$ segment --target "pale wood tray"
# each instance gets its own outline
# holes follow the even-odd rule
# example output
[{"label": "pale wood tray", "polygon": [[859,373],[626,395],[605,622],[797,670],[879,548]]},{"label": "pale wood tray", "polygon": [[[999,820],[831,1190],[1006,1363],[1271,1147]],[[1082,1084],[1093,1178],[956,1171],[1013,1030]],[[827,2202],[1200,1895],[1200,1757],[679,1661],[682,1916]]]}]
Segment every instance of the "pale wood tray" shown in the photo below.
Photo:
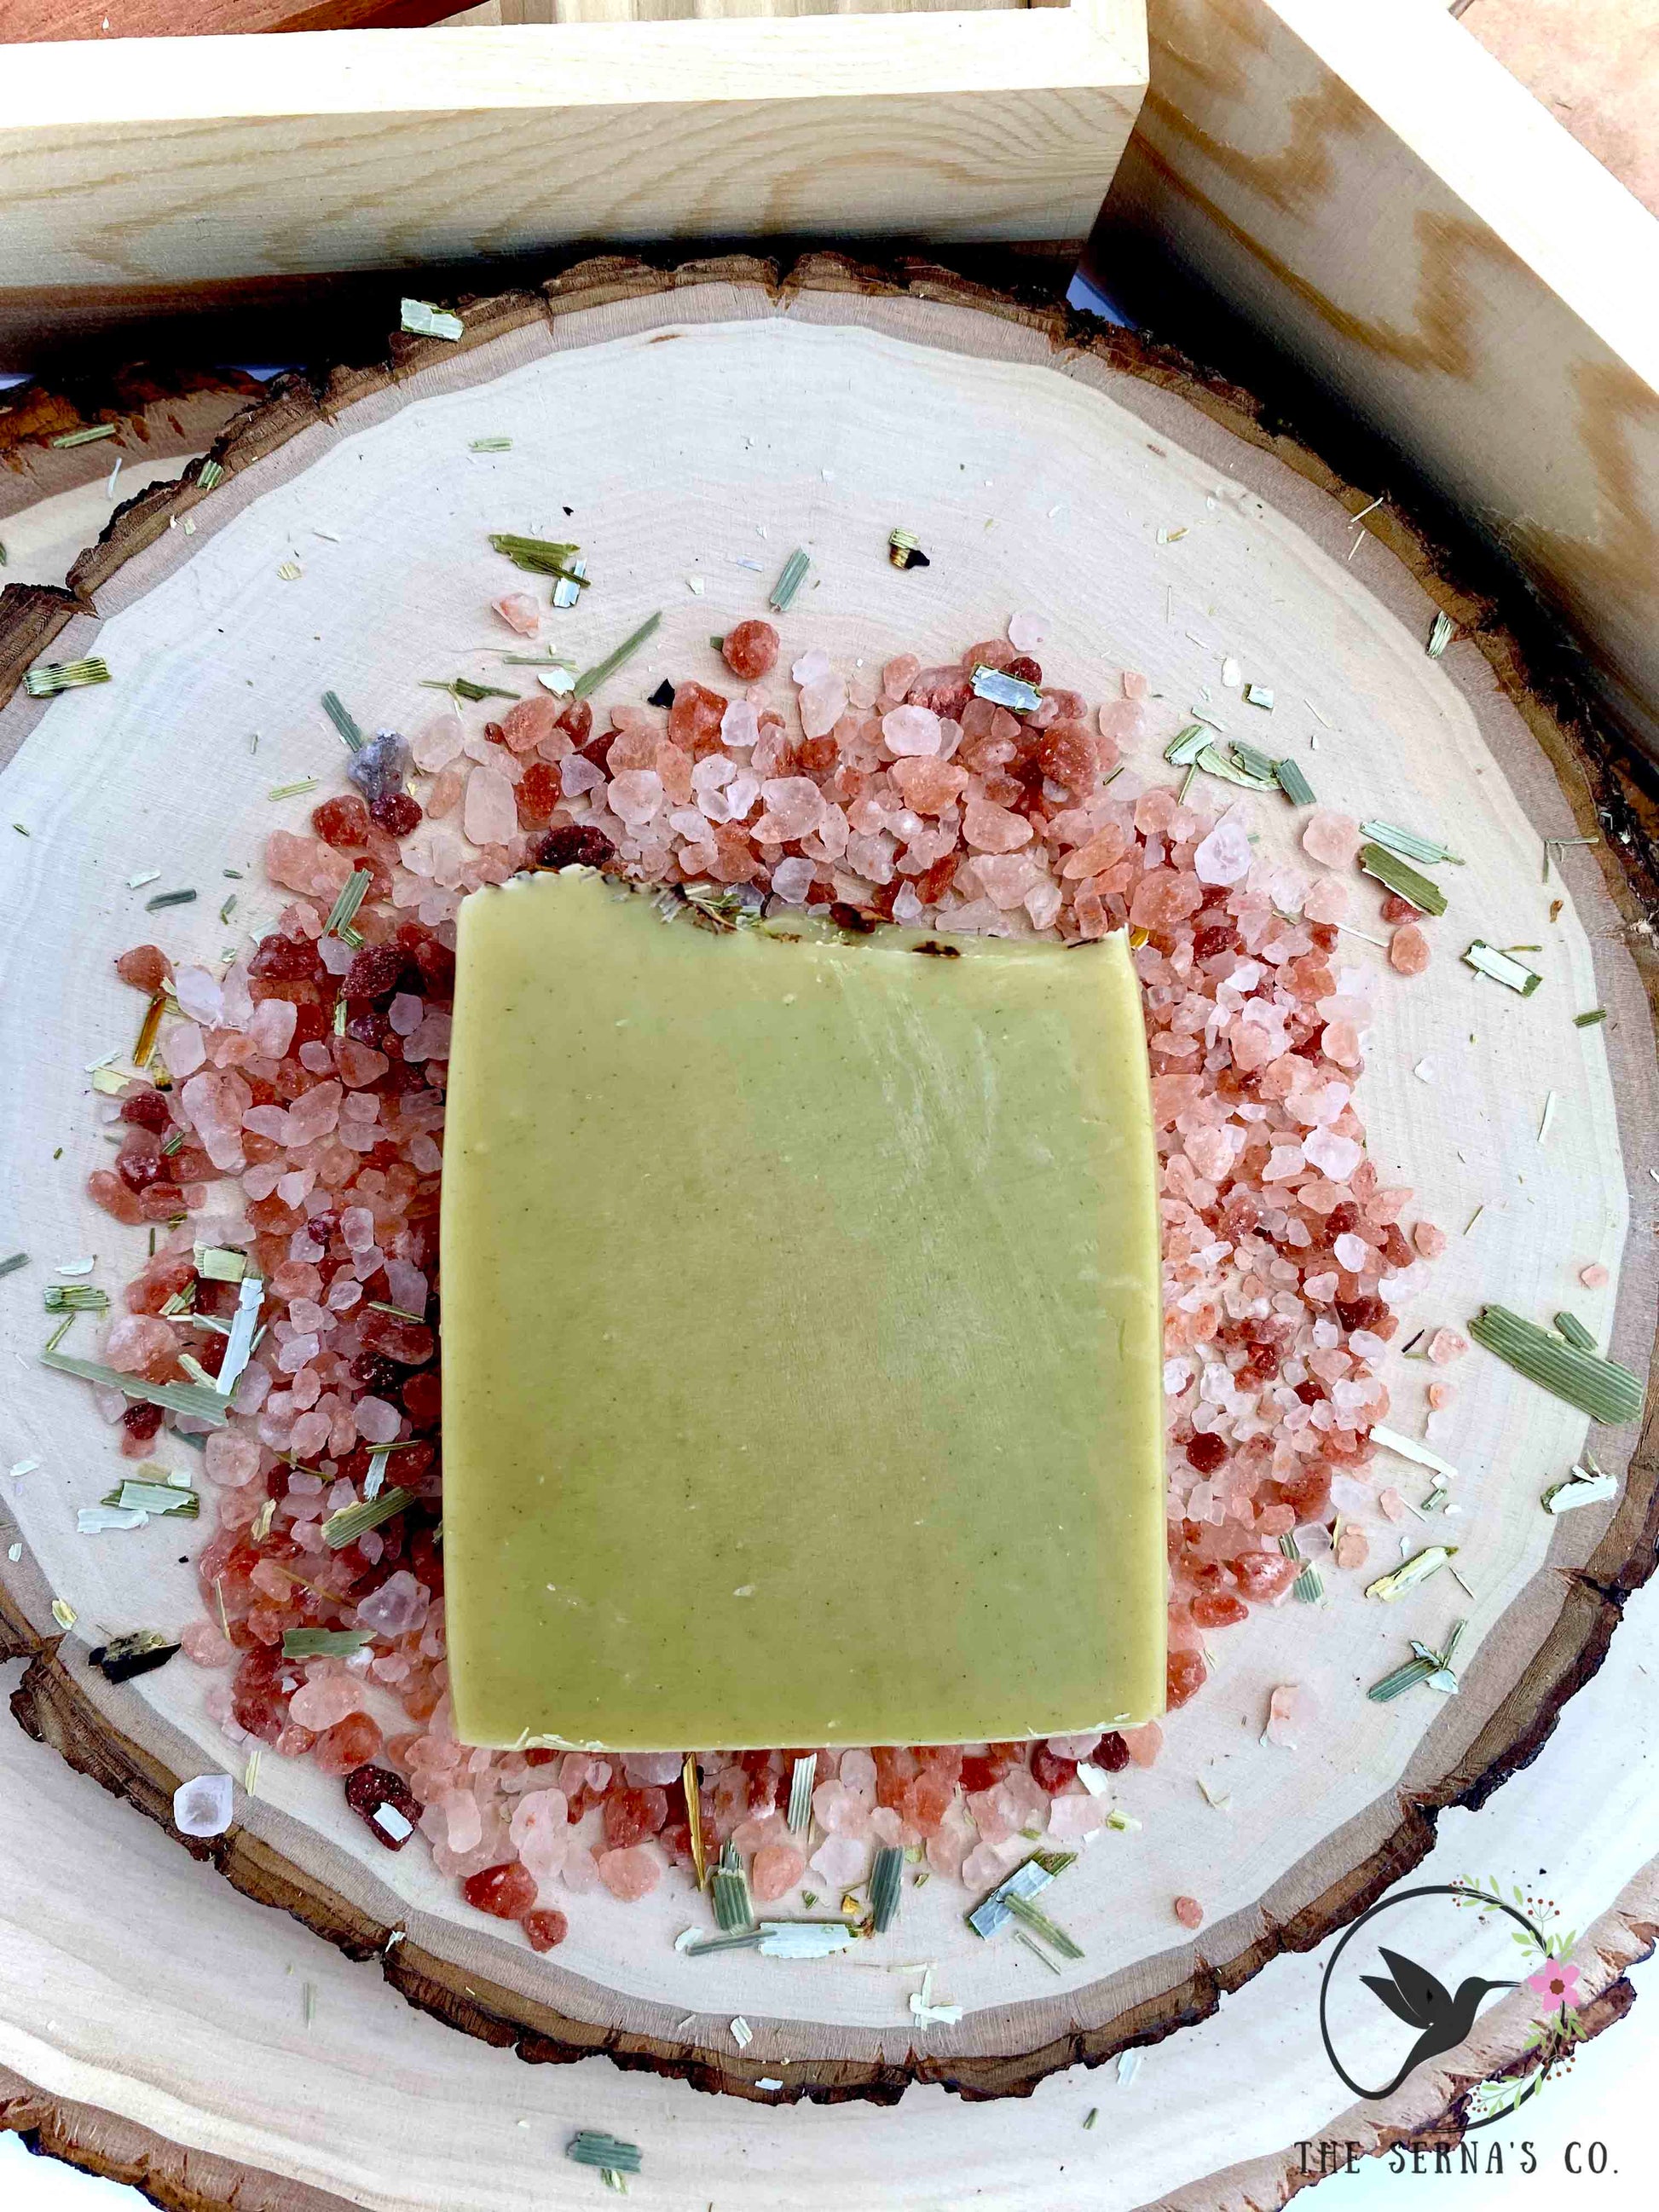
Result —
[{"label": "pale wood tray", "polygon": [[[110,688],[0,717],[0,744],[34,733],[7,775],[7,812],[29,824],[5,994],[8,1047],[33,1054],[39,1080],[7,1101],[9,1157],[65,1164],[19,1177],[16,1240],[56,1258],[102,1235],[76,1195],[89,1140],[82,1073],[118,1017],[106,957],[132,936],[124,879],[165,834],[167,866],[203,873],[270,824],[266,784],[329,762],[307,702],[329,683],[412,712],[415,678],[473,638],[474,511],[509,496],[510,477],[481,486],[467,440],[503,428],[583,520],[608,599],[573,644],[607,641],[657,604],[668,610],[646,687],[757,593],[743,555],[768,514],[769,554],[807,543],[822,580],[809,625],[835,651],[945,650],[1023,603],[1051,613],[1051,672],[1101,693],[1107,669],[1143,665],[1175,703],[1236,651],[1279,689],[1275,742],[1305,744],[1322,794],[1364,811],[1437,812],[1469,859],[1455,891],[1471,936],[1549,941],[1549,991],[1510,1006],[1456,965],[1450,916],[1424,984],[1382,980],[1364,1103],[1379,1165],[1415,1182],[1449,1228],[1486,1208],[1423,1289],[1421,1319],[1458,1321],[1492,1295],[1530,1310],[1571,1300],[1640,1367],[1652,1340],[1653,1055],[1627,890],[1607,848],[1574,848],[1545,890],[1540,838],[1595,833],[1595,763],[1528,695],[1510,650],[1384,508],[1350,523],[1361,504],[1303,450],[1260,433],[1246,400],[1125,339],[1092,344],[935,272],[899,287],[824,259],[778,283],[757,264],[721,264],[663,276],[628,264],[591,264],[535,295],[477,303],[460,346],[399,340],[393,368],[283,391],[222,441],[223,486],[147,494],[75,573],[76,597],[29,592],[0,608],[0,676],[97,644],[120,670]],[[544,2060],[597,2051],[756,2100],[893,2099],[912,2081],[995,2098],[1203,2021],[1254,1975],[1294,2024],[1293,1962],[1429,1850],[1442,1808],[1475,1804],[1538,1751],[1652,1564],[1656,1464],[1636,1453],[1619,1504],[1550,1522],[1536,1499],[1582,1443],[1583,1422],[1487,1364],[1471,1365],[1443,1447],[1462,1468],[1463,1563],[1476,1592],[1459,1698],[1370,1706],[1360,1692],[1399,1656],[1356,1598],[1334,1607],[1313,1644],[1291,1609],[1255,1617],[1225,1645],[1222,1678],[1172,1726],[1167,1758],[1124,1801],[1146,1826],[1077,1869],[1066,1915],[1090,1955],[1068,1982],[1043,1984],[961,1933],[941,1883],[873,1966],[932,1956],[967,2017],[913,2047],[899,1978],[883,1971],[758,1979],[764,1961],[680,1961],[668,1947],[690,1900],[585,1912],[556,1964],[505,1944],[413,1859],[368,1863],[320,1780],[267,1759],[259,1796],[211,1856],[249,1896],[282,1904],[430,2012]],[[113,1790],[163,1817],[173,1781],[223,1751],[182,1667],[113,1692],[51,1627],[52,1589],[103,1626],[131,1626],[133,1553],[66,1534],[106,1440],[71,1389],[26,1367],[14,1382],[0,1452],[49,1461],[8,1503],[29,1546],[7,1601],[18,1648],[33,1654],[19,1717]],[[1327,1718],[1294,1758],[1255,1744],[1269,1686],[1292,1678],[1314,1686]],[[460,2202],[426,2153],[381,2171],[363,2202]],[[289,2130],[236,2158],[362,2190],[300,2144]],[[184,2138],[203,2055],[161,2062],[178,2106],[132,2115]],[[1148,2139],[1141,2194],[1223,2162],[1200,2130],[1171,2168]],[[921,532],[934,562],[922,579],[894,577],[882,541],[898,519]],[[192,1608],[161,1545],[143,1589],[146,1617]],[[1437,603],[1474,627],[1437,665],[1421,649]],[[776,2139],[788,2201],[817,2201],[793,2158],[817,2120]],[[1177,1945],[1167,1905],[1177,1887],[1204,1898],[1209,1924]],[[1599,1308],[1572,1285],[1571,1267],[1598,1256],[1617,1272]],[[1233,1788],[1233,1814],[1210,1813],[1193,1784],[1200,1766]],[[1443,1581],[1398,1635],[1444,1628]],[[37,1316],[11,1302],[7,1340],[27,1355]],[[247,724],[264,732],[256,776],[231,763]],[[190,786],[189,808],[157,800],[157,764]],[[1641,1869],[1599,1866],[1597,1909]],[[1011,2130],[1004,2202],[1020,2202],[1018,2127]],[[1419,1401],[1402,1369],[1393,1419],[1413,1428]],[[757,2033],[739,2058],[723,2022],[741,2009]],[[1559,1094],[1550,1147],[1535,1139],[1545,1088]],[[921,2172],[895,2184],[904,2202],[936,2202]],[[1607,1006],[1603,1030],[1575,1031],[1573,1012]],[[1288,851],[1289,809],[1259,825]],[[275,572],[297,550],[306,576],[290,587]],[[165,1924],[188,1947],[193,1905]]]}]

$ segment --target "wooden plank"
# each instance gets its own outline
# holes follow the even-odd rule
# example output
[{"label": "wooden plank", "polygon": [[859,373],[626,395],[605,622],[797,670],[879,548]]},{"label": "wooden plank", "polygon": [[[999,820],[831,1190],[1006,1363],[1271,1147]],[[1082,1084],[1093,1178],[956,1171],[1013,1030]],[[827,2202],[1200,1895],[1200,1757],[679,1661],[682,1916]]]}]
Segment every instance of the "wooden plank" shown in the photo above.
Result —
[{"label": "wooden plank", "polygon": [[1540,100],[1561,123],[1649,208],[1659,214],[1659,137],[1652,121],[1659,85],[1659,0],[1467,0],[1459,7],[1455,9],[1465,28]]},{"label": "wooden plank", "polygon": [[967,13],[939,27],[910,15],[678,22],[294,35],[259,46],[216,39],[36,45],[9,50],[0,84],[0,343],[33,343],[85,314],[133,313],[179,287],[541,252],[574,240],[824,234],[1029,240],[1081,235],[1093,221],[1145,90],[1144,15],[1139,0],[1080,0],[1077,7]]},{"label": "wooden plank", "polygon": [[0,15],[0,44],[78,40],[243,34],[284,31],[428,26],[445,20],[453,11],[444,0],[9,0]]},{"label": "wooden plank", "polygon": [[1135,236],[1202,280],[1243,322],[1334,392],[1516,563],[1584,647],[1589,677],[1607,709],[1651,751],[1659,753],[1659,331],[1653,283],[1659,224],[1432,0],[1396,0],[1389,10],[1352,8],[1346,0],[1152,0],[1152,82],[1142,119],[1109,198],[1101,247]]}]

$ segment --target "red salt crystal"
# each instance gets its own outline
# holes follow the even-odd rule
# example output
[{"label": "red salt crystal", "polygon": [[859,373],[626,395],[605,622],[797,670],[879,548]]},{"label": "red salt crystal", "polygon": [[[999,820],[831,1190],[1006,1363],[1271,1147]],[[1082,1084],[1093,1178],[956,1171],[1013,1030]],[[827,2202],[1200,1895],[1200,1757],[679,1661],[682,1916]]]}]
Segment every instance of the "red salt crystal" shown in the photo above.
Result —
[{"label": "red salt crystal", "polygon": [[1297,1564],[1276,1549],[1273,1552],[1257,1551],[1243,1553],[1226,1563],[1237,1579],[1244,1596],[1254,1604],[1269,1602],[1291,1584],[1298,1571]]},{"label": "red salt crystal", "polygon": [[131,1091],[122,1099],[118,1117],[125,1122],[158,1133],[167,1127],[171,1118],[167,1101],[159,1091],[147,1087]]},{"label": "red salt crystal", "polygon": [[603,1833],[607,1850],[624,1851],[660,1831],[667,1818],[667,1799],[664,1790],[654,1786],[638,1790],[625,1788],[612,1790],[604,1800]]},{"label": "red salt crystal", "polygon": [[356,795],[342,795],[322,801],[312,812],[311,822],[315,836],[331,847],[349,851],[362,848],[367,843],[370,825],[370,813],[363,800]]},{"label": "red salt crystal", "polygon": [[803,1880],[806,1863],[802,1851],[790,1844],[769,1844],[756,1852],[750,1869],[750,1886],[755,1900],[760,1903],[773,1903],[784,1897]]},{"label": "red salt crystal", "polygon": [[695,761],[720,749],[720,724],[729,701],[726,697],[693,681],[678,685],[668,717],[668,736],[678,747],[690,753]]},{"label": "red salt crystal", "polygon": [[381,1748],[382,1735],[379,1725],[367,1713],[353,1712],[319,1734],[313,1755],[320,1771],[331,1776],[346,1775],[375,1757]]},{"label": "red salt crystal", "polygon": [[1195,1929],[1202,1923],[1204,1917],[1203,1909],[1194,1898],[1183,1894],[1174,1898],[1173,1909],[1176,1917],[1182,1925],[1190,1929]]},{"label": "red salt crystal", "polygon": [[1171,1711],[1183,1705],[1193,1698],[1206,1679],[1207,1670],[1200,1654],[1196,1651],[1178,1650],[1169,1652],[1166,1665],[1166,1705]]},{"label": "red salt crystal", "polygon": [[1207,1474],[1216,1472],[1228,1457],[1228,1447],[1224,1439],[1215,1432],[1198,1432],[1189,1439],[1184,1448],[1189,1462],[1201,1474]]},{"label": "red salt crystal", "polygon": [[122,1415],[122,1425],[125,1433],[122,1449],[130,1439],[141,1446],[156,1435],[162,1425],[163,1409],[160,1407],[138,1401],[129,1406]]},{"label": "red salt crystal", "polygon": [[1057,1795],[1069,1785],[1076,1774],[1077,1760],[1054,1753],[1045,1741],[1033,1746],[1030,1759],[1030,1772],[1038,1785],[1050,1796]]},{"label": "red salt crystal", "polygon": [[1194,1623],[1200,1627],[1218,1627],[1238,1624],[1248,1617],[1248,1607],[1230,1593],[1223,1591],[1206,1591],[1201,1593],[1192,1601],[1191,1614]]},{"label": "red salt crystal", "polygon": [[493,1865],[465,1879],[461,1887],[465,1901],[476,1910],[505,1919],[519,1919],[535,1907],[538,1886],[535,1879],[524,1866],[514,1861]]},{"label": "red salt crystal", "polygon": [[173,964],[160,948],[152,944],[144,944],[131,948],[119,956],[115,962],[118,975],[125,982],[153,996],[173,975]]},{"label": "red salt crystal", "polygon": [[237,1725],[260,1741],[274,1746],[283,1729],[287,1716],[288,1695],[279,1685],[286,1669],[279,1652],[262,1647],[246,1652],[232,1682],[231,1714]]},{"label": "red salt crystal", "polygon": [[568,1932],[568,1921],[563,1911],[552,1908],[539,1908],[528,1911],[521,1916],[521,1924],[525,1934],[532,1948],[538,1953],[544,1953],[556,1947],[564,1941]]},{"label": "red salt crystal", "polygon": [[546,827],[562,798],[562,781],[558,767],[538,759],[530,763],[516,789],[517,806],[520,827],[528,829]]},{"label": "red salt crystal", "polygon": [[404,984],[408,967],[408,955],[396,943],[374,946],[367,945],[355,953],[341,987],[343,995],[351,1000],[375,1000],[388,998]]},{"label": "red salt crystal", "polygon": [[1046,731],[1037,749],[1037,758],[1043,774],[1074,798],[1080,799],[1091,790],[1103,764],[1098,744],[1082,721],[1060,720]]},{"label": "red salt crystal", "polygon": [[1425,971],[1430,963],[1431,956],[1428,939],[1423,931],[1414,924],[1409,923],[1393,931],[1389,945],[1389,963],[1395,971],[1405,975],[1416,975]]},{"label": "red salt crystal", "polygon": [[780,635],[769,623],[752,618],[739,623],[726,633],[721,646],[722,657],[734,675],[745,683],[758,681],[770,672],[776,661],[780,645]]},{"label": "red salt crystal", "polygon": [[374,802],[371,811],[374,823],[392,837],[399,838],[406,837],[417,827],[422,817],[422,811],[418,803],[408,793],[387,793]]},{"label": "red salt crystal", "polygon": [[393,1314],[370,1310],[365,1313],[358,1328],[366,1350],[401,1365],[423,1367],[433,1358],[436,1345],[433,1332],[427,1325],[410,1322]]},{"label": "red salt crystal", "polygon": [[[347,1805],[365,1821],[385,1848],[399,1851],[409,1837],[395,1832],[397,1823],[384,1826],[374,1817],[383,1807],[390,1807],[414,1828],[420,1818],[421,1807],[401,1775],[382,1766],[362,1764],[346,1777],[344,1792]],[[407,1743],[412,1739],[404,1738],[394,1741]]]},{"label": "red salt crystal", "polygon": [[1421,910],[1396,893],[1391,892],[1382,900],[1380,909],[1380,918],[1386,924],[1393,925],[1416,921]]},{"label": "red salt crystal", "polygon": [[1040,664],[1029,654],[1018,654],[1007,662],[1004,672],[1016,679],[1036,686],[1041,684],[1042,673]]},{"label": "red salt crystal", "polygon": [[499,726],[501,742],[513,754],[521,756],[543,745],[561,729],[561,708],[555,700],[544,695],[536,695],[517,702],[510,708]]},{"label": "red salt crystal", "polygon": [[605,868],[616,859],[616,848],[609,838],[598,830],[585,826],[569,825],[550,830],[533,849],[533,866],[545,869],[558,869],[575,864],[594,868]]},{"label": "red salt crystal", "polygon": [[1118,1772],[1125,1770],[1134,1754],[1132,1739],[1144,1731],[1131,1730],[1127,1732],[1109,1731],[1103,1735],[1095,1750],[1090,1754],[1091,1763],[1108,1773]]},{"label": "red salt crystal", "polygon": [[320,959],[313,942],[274,933],[260,939],[249,963],[249,975],[252,979],[292,981],[316,981],[323,973]]}]

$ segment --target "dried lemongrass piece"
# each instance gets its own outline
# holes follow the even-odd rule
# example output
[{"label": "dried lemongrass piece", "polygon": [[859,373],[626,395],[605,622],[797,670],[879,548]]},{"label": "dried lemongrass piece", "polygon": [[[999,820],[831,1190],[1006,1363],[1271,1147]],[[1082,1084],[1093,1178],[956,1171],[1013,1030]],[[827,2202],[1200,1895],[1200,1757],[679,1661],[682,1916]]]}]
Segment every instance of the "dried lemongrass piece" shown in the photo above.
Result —
[{"label": "dried lemongrass piece", "polygon": [[823,1958],[849,1947],[857,1938],[855,1929],[844,1921],[762,1921],[758,1948],[763,1956],[796,1960]]},{"label": "dried lemongrass piece", "polygon": [[810,558],[804,549],[798,548],[789,556],[769,596],[769,604],[774,611],[788,612],[810,568]]},{"label": "dried lemongrass piece", "polygon": [[284,1658],[303,1658],[319,1656],[350,1657],[367,1648],[373,1640],[370,1631],[360,1629],[297,1628],[285,1631],[281,1643]]},{"label": "dried lemongrass piece", "polygon": [[1558,1333],[1569,1345],[1580,1351],[1594,1353],[1597,1351],[1596,1340],[1577,1316],[1563,1310],[1553,1316],[1553,1325]]},{"label": "dried lemongrass piece", "polygon": [[1525,997],[1530,997],[1543,980],[1540,975],[1509,954],[1494,948],[1482,940],[1475,939],[1461,957],[1465,963]]},{"label": "dried lemongrass piece", "polygon": [[396,1486],[375,1498],[343,1508],[321,1522],[321,1533],[325,1542],[331,1550],[341,1550],[413,1503],[413,1494]]},{"label": "dried lemongrass piece", "polygon": [[975,696],[1019,714],[1033,714],[1042,706],[1042,695],[1036,685],[980,663],[972,670],[971,690]]},{"label": "dried lemongrass piece", "polygon": [[572,687],[572,695],[576,701],[586,699],[621,667],[658,628],[661,620],[661,611],[657,611],[605,659],[577,676]]},{"label": "dried lemongrass piece", "polygon": [[1384,1602],[1395,1602],[1407,1590],[1428,1579],[1449,1564],[1459,1547],[1436,1544],[1410,1557],[1398,1568],[1366,1586],[1366,1597],[1374,1597]]},{"label": "dried lemongrass piece", "polygon": [[793,1764],[788,1806],[787,1825],[793,1832],[805,1832],[811,1821],[812,1794],[815,1784],[817,1762],[817,1753],[811,1753],[798,1758]]},{"label": "dried lemongrass piece", "polygon": [[324,925],[323,935],[340,936],[353,921],[374,879],[372,872],[359,869],[353,872],[341,889]]},{"label": "dried lemongrass piece", "polygon": [[1406,860],[1431,865],[1445,863],[1465,865],[1462,860],[1443,843],[1386,821],[1368,818],[1360,824],[1364,836]]},{"label": "dried lemongrass piece", "polygon": [[1444,892],[1432,881],[1381,843],[1373,840],[1362,845],[1358,856],[1359,867],[1420,911],[1436,916],[1444,914],[1448,902]]},{"label": "dried lemongrass piece", "polygon": [[711,1872],[709,1887],[710,1905],[717,1927],[726,1935],[738,1932],[754,1925],[755,1918],[746,1876],[734,1844],[729,1838],[721,1847],[719,1861]]},{"label": "dried lemongrass piece", "polygon": [[400,327],[406,332],[454,341],[463,337],[465,326],[461,317],[451,312],[441,310],[433,302],[406,297],[400,301]]},{"label": "dried lemongrass piece", "polygon": [[1437,611],[1435,616],[1425,647],[1428,657],[1437,659],[1441,657],[1456,633],[1457,624],[1444,611]]},{"label": "dried lemongrass piece", "polygon": [[1370,1440],[1395,1454],[1449,1478],[1455,1478],[1458,1469],[1426,1445],[1379,1424],[1373,1424],[1370,1431]]},{"label": "dried lemongrass piece", "polygon": [[612,2173],[639,2173],[641,2166],[641,2154],[638,2146],[601,2131],[580,2130],[566,2146],[565,2155],[572,2161]]},{"label": "dried lemongrass piece", "polygon": [[139,1511],[148,1515],[198,1518],[201,1498],[194,1489],[182,1485],[125,1480],[102,1498],[102,1505],[126,1511]]},{"label": "dried lemongrass piece", "polygon": [[1021,1893],[1015,1893],[1007,1896],[1006,1901],[1011,1913],[1062,1957],[1070,1960],[1080,1960],[1085,1954],[1081,1946]]},{"label": "dried lemongrass piece", "polygon": [[868,1893],[875,1931],[881,1934],[890,1928],[897,1912],[902,1895],[903,1851],[896,1845],[885,1845],[877,1850],[868,1885]]},{"label": "dried lemongrass piece", "polygon": [[1498,1304],[1488,1304],[1469,1322],[1469,1336],[1528,1379],[1589,1414],[1597,1423],[1616,1426],[1638,1419],[1644,1407],[1644,1389],[1640,1379],[1626,1366],[1575,1346]]},{"label": "dried lemongrass piece", "polygon": [[1316,795],[1301,767],[1293,758],[1286,757],[1276,760],[1273,764],[1274,777],[1289,801],[1299,806],[1316,804]]},{"label": "dried lemongrass piece", "polygon": [[100,1363],[77,1358],[49,1346],[40,1355],[42,1363],[55,1370],[122,1393],[128,1396],[222,1426],[226,1425],[228,1416],[225,1401],[217,1389],[186,1383],[156,1383]]},{"label": "dried lemongrass piece", "polygon": [[1618,1495],[1619,1478],[1592,1466],[1589,1468],[1576,1464],[1568,1477],[1543,1492],[1540,1502],[1545,1511],[1553,1515],[1611,1500]]},{"label": "dried lemongrass piece", "polygon": [[100,684],[112,680],[111,672],[103,658],[94,656],[70,662],[45,665],[27,671],[24,681],[26,693],[32,697],[51,697],[68,690]]}]

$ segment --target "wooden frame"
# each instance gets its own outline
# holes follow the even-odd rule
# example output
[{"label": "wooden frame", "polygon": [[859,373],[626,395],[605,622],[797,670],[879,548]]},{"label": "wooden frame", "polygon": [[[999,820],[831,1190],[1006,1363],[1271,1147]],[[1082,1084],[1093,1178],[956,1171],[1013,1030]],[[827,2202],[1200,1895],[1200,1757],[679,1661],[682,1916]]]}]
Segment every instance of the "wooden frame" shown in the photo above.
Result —
[{"label": "wooden frame", "polygon": [[[1351,0],[1151,0],[1152,90],[1109,199],[1096,249],[1106,282],[1140,260],[1130,306],[1212,358],[1218,300],[1252,337],[1238,373],[1255,380],[1263,355],[1348,410],[1457,520],[1484,532],[1577,641],[1599,702],[1650,754],[1659,754],[1659,222],[1434,0],[1356,7]],[[1190,303],[1177,305],[1183,280],[1197,282]]]},{"label": "wooden frame", "polygon": [[1093,220],[1139,110],[1146,77],[1142,0],[1077,0],[1072,6],[989,9],[939,19],[911,14],[299,34],[266,40],[146,40],[8,46],[0,98],[0,359],[74,328],[217,297],[241,282],[532,252],[580,239],[705,238],[769,233],[994,240],[1081,239]]}]

